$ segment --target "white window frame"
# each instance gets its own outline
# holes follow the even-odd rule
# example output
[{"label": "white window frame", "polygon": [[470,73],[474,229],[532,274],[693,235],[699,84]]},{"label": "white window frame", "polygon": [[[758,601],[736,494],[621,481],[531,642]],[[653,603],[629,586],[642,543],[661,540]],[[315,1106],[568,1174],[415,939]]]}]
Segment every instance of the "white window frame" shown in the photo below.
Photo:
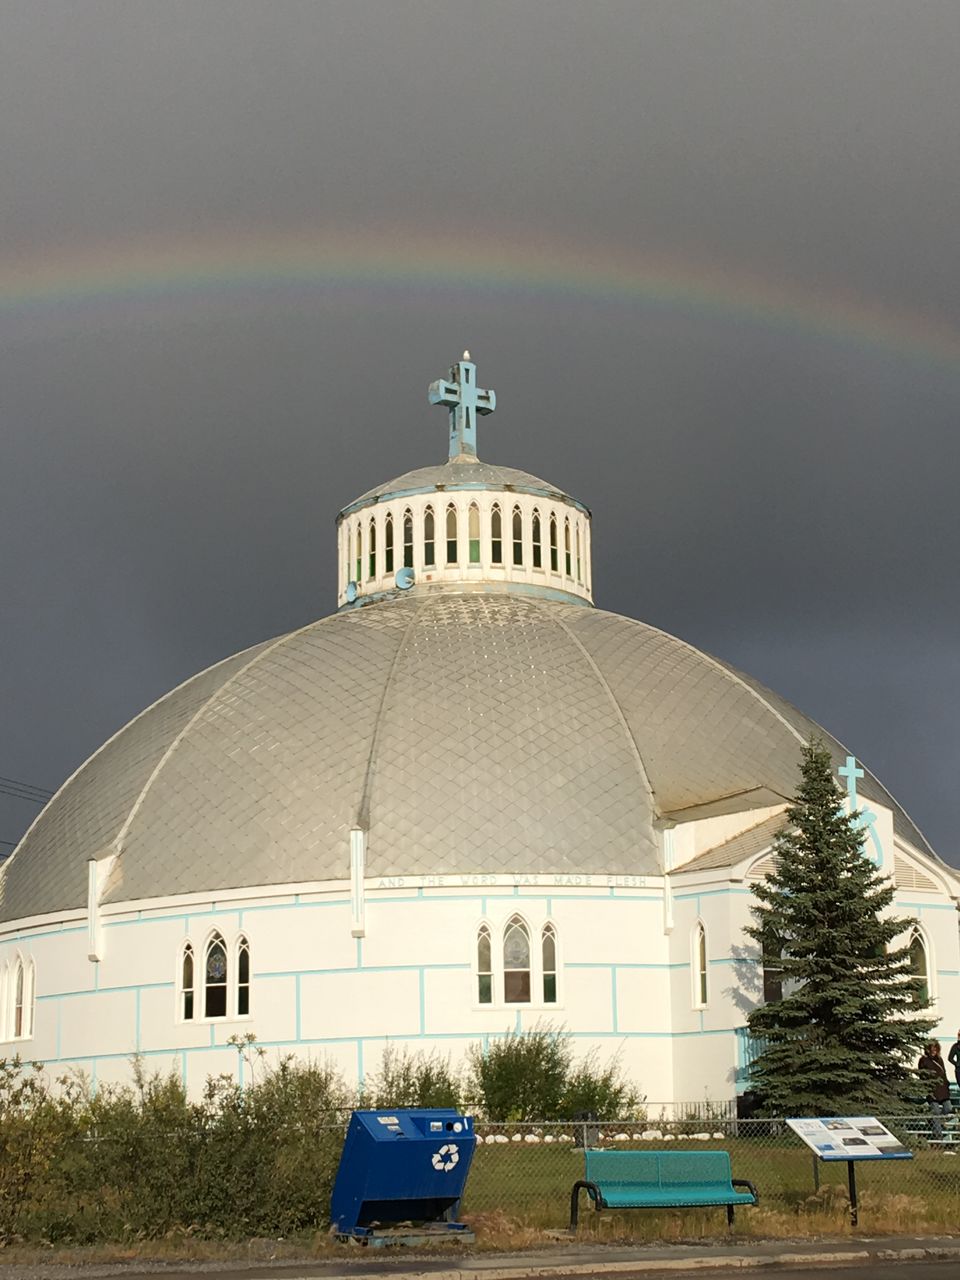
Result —
[{"label": "white window frame", "polygon": [[[0,973],[0,1042],[19,1043],[33,1039],[35,1030],[35,997],[36,989],[34,959],[18,951],[6,963]],[[16,1030],[16,1010],[18,974],[22,974],[22,1028],[19,1035]]]},{"label": "white window frame", "polygon": [[692,1007],[698,1011],[709,1007],[710,989],[708,934],[704,921],[698,917],[691,931],[691,989]]},{"label": "white window frame", "polygon": [[[476,1011],[498,1011],[529,1010],[548,1013],[562,1008],[564,996],[563,981],[563,954],[560,929],[556,919],[551,916],[533,918],[529,914],[513,909],[498,918],[487,916],[478,920],[471,937],[472,955],[470,969],[470,978],[472,985],[472,1008]],[[505,1001],[504,944],[507,927],[516,916],[526,928],[530,945],[530,989],[531,999],[527,1002]],[[556,1000],[548,1003],[544,1001],[543,980],[543,934],[548,925],[553,931],[555,948],[556,978]],[[491,942],[491,1003],[479,1002],[479,933],[484,927],[488,930]]]},{"label": "white window frame", "polygon": [[[208,931],[199,945],[190,937],[182,939],[177,954],[176,989],[176,1022],[183,1025],[203,1025],[250,1021],[253,1015],[254,989],[252,962],[252,946],[249,933],[240,929],[231,938],[222,929],[215,927]],[[216,938],[222,942],[226,957],[226,1010],[224,1014],[206,1015],[207,984],[206,973],[208,950]],[[184,1015],[183,959],[188,946],[193,950],[193,1016],[187,1019]],[[241,946],[245,943],[248,956],[248,1013],[239,1013],[239,961]]]}]

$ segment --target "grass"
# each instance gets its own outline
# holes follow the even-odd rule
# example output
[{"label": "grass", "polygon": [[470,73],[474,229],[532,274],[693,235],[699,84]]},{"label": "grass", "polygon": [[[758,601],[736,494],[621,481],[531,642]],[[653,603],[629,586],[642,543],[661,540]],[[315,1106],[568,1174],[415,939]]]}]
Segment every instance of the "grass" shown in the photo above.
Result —
[{"label": "grass", "polygon": [[[815,1187],[813,1154],[790,1139],[780,1142],[769,1139],[730,1139],[693,1143],[680,1140],[661,1149],[729,1150],[734,1177],[749,1179],[759,1189],[760,1205],[736,1210],[736,1235],[754,1238],[842,1233],[849,1230],[846,1163],[819,1165],[820,1188]],[[569,1146],[512,1143],[477,1147],[463,1204],[463,1216],[481,1234],[493,1233],[509,1248],[568,1226],[570,1188],[583,1174],[583,1153]],[[860,1162],[857,1169],[861,1230],[879,1234],[923,1234],[955,1230],[960,1219],[960,1160],[934,1148],[920,1148],[911,1161]],[[687,1240],[726,1235],[726,1217],[723,1208],[595,1213],[582,1197],[579,1236],[599,1240]],[[643,1143],[643,1150],[659,1149],[660,1143]]]}]

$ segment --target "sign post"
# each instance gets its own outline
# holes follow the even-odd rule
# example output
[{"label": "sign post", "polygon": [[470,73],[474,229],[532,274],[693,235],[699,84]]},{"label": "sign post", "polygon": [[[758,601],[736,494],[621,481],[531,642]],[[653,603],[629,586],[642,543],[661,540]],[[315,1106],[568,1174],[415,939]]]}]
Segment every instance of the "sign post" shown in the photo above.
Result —
[{"label": "sign post", "polygon": [[848,1188],[852,1226],[858,1226],[858,1202],[855,1170],[857,1162],[867,1160],[912,1159],[912,1154],[886,1127],[873,1117],[788,1118],[787,1124],[811,1149],[817,1159],[826,1162],[846,1161],[848,1170]]}]

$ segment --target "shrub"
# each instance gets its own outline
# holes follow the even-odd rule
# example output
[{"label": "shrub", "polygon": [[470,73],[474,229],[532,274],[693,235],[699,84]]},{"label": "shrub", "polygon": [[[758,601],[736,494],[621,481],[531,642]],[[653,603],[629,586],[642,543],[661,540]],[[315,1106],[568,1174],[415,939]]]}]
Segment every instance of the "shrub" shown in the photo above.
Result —
[{"label": "shrub", "polygon": [[380,1070],[365,1081],[360,1105],[377,1109],[411,1107],[443,1107],[462,1108],[462,1085],[448,1058],[442,1058],[438,1054],[410,1053],[406,1047],[400,1049],[388,1044],[383,1055]]}]

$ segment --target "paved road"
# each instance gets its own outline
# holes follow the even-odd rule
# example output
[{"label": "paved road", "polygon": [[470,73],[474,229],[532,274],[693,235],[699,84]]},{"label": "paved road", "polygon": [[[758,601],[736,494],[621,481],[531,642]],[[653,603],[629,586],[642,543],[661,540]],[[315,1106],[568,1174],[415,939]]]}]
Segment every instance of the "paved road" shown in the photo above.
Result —
[{"label": "paved road", "polygon": [[[42,1263],[29,1266],[5,1263],[0,1253],[0,1280],[159,1280],[317,1280],[493,1280],[650,1280],[671,1280],[694,1275],[700,1280],[734,1279],[822,1280],[826,1271],[843,1270],[845,1280],[957,1280],[960,1275],[960,1240],[900,1241],[768,1242],[698,1246],[689,1245],[591,1248],[578,1245],[511,1255],[486,1254],[434,1257],[358,1252],[358,1256],[323,1262],[169,1263],[73,1264]],[[922,1250],[940,1247],[954,1253],[949,1260],[916,1257]],[[891,1246],[909,1256],[893,1261]]]},{"label": "paved road", "polygon": [[[370,1277],[366,1264],[355,1269],[346,1263],[331,1269],[331,1264],[270,1266],[259,1266],[210,1270],[200,1264],[188,1271],[166,1269],[145,1271],[131,1270],[110,1273],[128,1280],[190,1280],[198,1280],[199,1275],[214,1280],[329,1280],[335,1276]],[[960,1263],[955,1259],[948,1261],[906,1261],[842,1267],[845,1280],[956,1280],[960,1272]],[[694,1275],[700,1280],[718,1280],[720,1276],[745,1275],[741,1270],[704,1270],[701,1265],[687,1269],[658,1272],[649,1270],[634,1272],[619,1270],[612,1273],[616,1280],[658,1280]],[[405,1264],[391,1260],[377,1273],[386,1279],[393,1275],[417,1273],[426,1279],[432,1273],[450,1276],[458,1269],[454,1259],[423,1261]],[[779,1267],[746,1272],[762,1276],[775,1276],[777,1280],[820,1280],[835,1269],[835,1265],[812,1266],[799,1269]],[[611,1273],[586,1268],[581,1272],[564,1272],[562,1280],[609,1280]],[[81,1279],[100,1269],[65,1268],[63,1273]],[[543,1270],[530,1274],[543,1277]],[[465,1268],[461,1275],[471,1275]]]}]

